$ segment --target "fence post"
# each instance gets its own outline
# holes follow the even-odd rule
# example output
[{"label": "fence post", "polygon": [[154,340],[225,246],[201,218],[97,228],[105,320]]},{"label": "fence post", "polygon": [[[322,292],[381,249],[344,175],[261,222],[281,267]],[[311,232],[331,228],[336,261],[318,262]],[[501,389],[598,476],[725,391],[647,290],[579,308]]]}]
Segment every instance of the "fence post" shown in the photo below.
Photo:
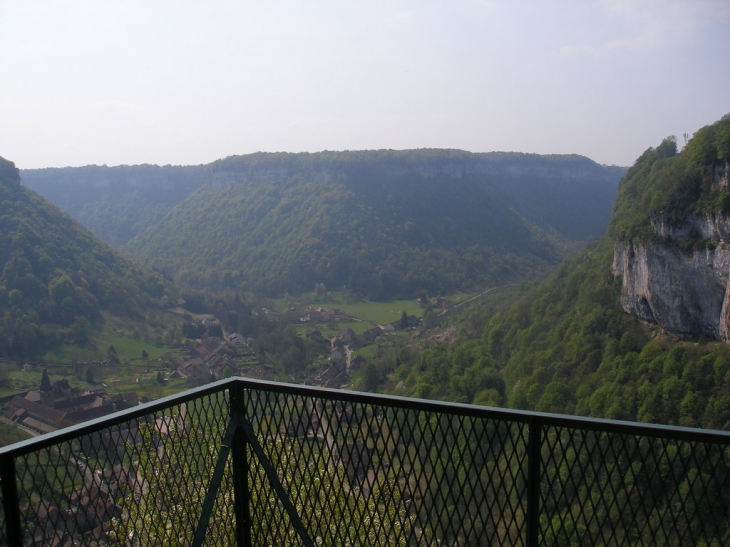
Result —
[{"label": "fence post", "polygon": [[245,411],[244,388],[242,383],[234,381],[229,391],[230,401],[230,418],[238,423],[234,437],[231,454],[233,469],[234,495],[234,504],[236,523],[236,546],[241,547],[252,547],[251,534],[251,525],[249,475],[248,450],[246,437],[240,425],[241,421],[245,418]]},{"label": "fence post", "polygon": [[9,547],[21,547],[23,543],[22,538],[20,513],[18,493],[17,488],[15,458],[10,455],[5,455],[0,460],[0,479],[7,537]]},{"label": "fence post", "polygon": [[538,546],[539,530],[539,509],[540,497],[541,463],[542,425],[538,417],[532,417],[529,422],[528,459],[528,477],[527,481],[528,487],[527,514],[527,545],[534,547]]}]

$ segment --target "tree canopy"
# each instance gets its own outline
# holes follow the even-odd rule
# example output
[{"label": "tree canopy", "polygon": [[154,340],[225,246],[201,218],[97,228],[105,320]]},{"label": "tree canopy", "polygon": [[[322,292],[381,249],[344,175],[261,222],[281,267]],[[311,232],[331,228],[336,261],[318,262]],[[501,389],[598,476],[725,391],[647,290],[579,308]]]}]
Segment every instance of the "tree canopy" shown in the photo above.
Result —
[{"label": "tree canopy", "polygon": [[129,242],[122,250],[130,256],[171,276],[176,282],[198,288],[248,290],[269,295],[304,292],[321,283],[331,288],[348,288],[371,298],[384,299],[473,288],[544,272],[585,241],[598,236],[607,225],[620,168],[605,168],[578,156],[541,156],[522,154],[471,154],[459,151],[423,150],[304,154],[260,154],[230,158],[208,165],[210,184],[197,190],[172,210],[167,217]]},{"label": "tree canopy", "polygon": [[99,241],[89,232],[34,192],[18,184],[18,171],[10,161],[0,159],[0,248],[0,357],[27,358],[36,356],[61,343],[85,343],[93,330],[99,328],[102,322],[102,311],[125,317],[142,317],[147,308],[167,306],[176,299],[176,289],[160,275],[139,268]]}]

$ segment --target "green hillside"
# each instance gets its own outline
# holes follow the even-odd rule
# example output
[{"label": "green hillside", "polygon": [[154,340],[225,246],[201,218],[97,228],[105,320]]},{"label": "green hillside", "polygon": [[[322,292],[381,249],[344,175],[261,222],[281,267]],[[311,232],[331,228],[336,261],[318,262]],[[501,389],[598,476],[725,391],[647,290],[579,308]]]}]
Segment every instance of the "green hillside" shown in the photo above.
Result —
[{"label": "green hillside", "polygon": [[[640,322],[619,307],[620,279],[612,276],[613,244],[618,238],[651,237],[648,228],[652,214],[673,214],[680,223],[679,213],[727,212],[723,179],[728,173],[730,116],[701,130],[680,155],[672,138],[645,152],[622,180],[611,229],[603,238],[564,263],[546,280],[526,289],[513,305],[496,312],[478,310],[462,323],[461,336],[452,342],[438,345],[411,357],[403,351],[390,389],[400,382],[398,393],[500,406],[610,418],[712,428],[730,429],[730,347],[723,343],[704,339],[681,340]],[[385,379],[387,363],[375,363]]]},{"label": "green hillside", "polygon": [[[718,214],[730,214],[730,189],[727,183],[727,172],[730,159],[730,115],[726,115],[716,123],[702,128],[693,137],[681,154],[677,155],[676,138],[665,139],[657,148],[647,150],[628,172],[626,178],[621,185],[611,226],[611,234],[619,240],[658,241],[657,237],[651,230],[652,219],[662,216],[672,225],[680,226],[689,215]],[[717,184],[720,176],[725,176],[725,183]]]},{"label": "green hillside", "polygon": [[19,174],[13,163],[0,158],[0,278],[0,358],[23,359],[36,357],[61,344],[85,344],[89,338],[103,324],[102,311],[122,317],[141,318],[149,308],[167,306],[176,296],[171,285],[159,275],[146,272],[130,263],[36,193],[20,185]]},{"label": "green hillside", "polygon": [[522,278],[546,271],[578,246],[601,233],[607,224],[621,168],[606,168],[579,156],[541,156],[522,154],[477,154],[445,150],[420,150],[416,151],[326,152],[315,154],[259,154],[228,158],[207,166],[209,182],[174,208],[167,217],[129,242],[122,250],[129,256],[172,277],[177,282],[197,288],[247,290],[272,295],[310,291],[321,282],[328,288],[345,288],[375,299],[443,293]]}]

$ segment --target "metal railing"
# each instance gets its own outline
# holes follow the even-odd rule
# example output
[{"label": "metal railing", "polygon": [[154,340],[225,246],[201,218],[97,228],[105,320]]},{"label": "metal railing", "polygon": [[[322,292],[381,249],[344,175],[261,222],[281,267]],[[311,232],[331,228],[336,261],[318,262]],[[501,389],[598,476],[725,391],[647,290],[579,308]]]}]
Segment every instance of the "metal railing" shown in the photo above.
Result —
[{"label": "metal railing", "polygon": [[0,545],[166,545],[381,545],[447,546],[478,545],[730,545],[730,433],[531,413],[239,379],[221,381],[110,416],[0,449],[1,508],[0,513]]}]

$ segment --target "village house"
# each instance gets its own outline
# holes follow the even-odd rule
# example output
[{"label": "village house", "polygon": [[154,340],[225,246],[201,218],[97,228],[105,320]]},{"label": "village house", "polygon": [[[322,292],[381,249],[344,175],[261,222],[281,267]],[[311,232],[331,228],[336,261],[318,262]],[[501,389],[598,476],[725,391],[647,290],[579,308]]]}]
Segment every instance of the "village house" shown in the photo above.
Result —
[{"label": "village house", "polygon": [[314,309],[309,309],[302,319],[303,322],[328,322],[331,318],[329,313],[321,308]]},{"label": "village house", "polygon": [[233,333],[228,336],[228,341],[234,345],[236,347],[246,346],[247,344],[245,337],[237,333]]},{"label": "village house", "polygon": [[383,332],[382,328],[376,326],[366,331],[361,335],[366,341],[371,342],[375,341],[378,337],[382,336]]},{"label": "village house", "polygon": [[[107,415],[129,407],[130,400],[111,400],[102,386],[95,386],[85,389],[71,388],[66,379],[46,384],[48,374],[44,374],[44,391],[30,391],[23,395],[17,395],[12,398],[4,415],[5,419],[38,434],[45,434],[72,425]],[[136,403],[136,395],[132,394],[133,399]]]},{"label": "village house", "polygon": [[315,328],[316,329],[310,330],[312,331],[307,332],[306,337],[314,341],[315,341],[319,342],[324,340],[324,339],[320,330]]},{"label": "village house", "polygon": [[340,333],[338,337],[344,345],[348,345],[357,344],[357,336],[355,332],[350,328],[344,328]]},{"label": "village house", "polygon": [[239,368],[234,359],[237,353],[237,347],[232,341],[226,341],[219,337],[206,337],[192,342],[187,351],[179,355],[175,361],[175,370],[170,378],[184,377],[188,379],[188,383],[192,386],[197,386],[210,382],[212,378],[219,378],[224,370],[229,367],[231,371],[237,372]]}]

